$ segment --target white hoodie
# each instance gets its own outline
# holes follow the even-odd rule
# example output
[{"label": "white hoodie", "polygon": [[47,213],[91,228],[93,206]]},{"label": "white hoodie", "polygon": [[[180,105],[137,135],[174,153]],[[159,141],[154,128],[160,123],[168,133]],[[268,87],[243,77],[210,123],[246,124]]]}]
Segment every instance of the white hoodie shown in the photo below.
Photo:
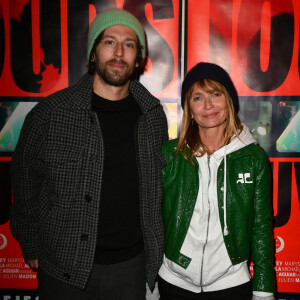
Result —
[{"label": "white hoodie", "polygon": [[[249,130],[250,129],[243,123],[243,130],[238,138],[232,138],[230,144],[226,145],[209,156],[206,154],[200,158],[197,158],[199,166],[199,189],[196,203],[188,231],[180,252],[192,260],[186,270],[175,263],[164,257],[163,264],[158,274],[166,281],[181,288],[198,293],[202,291],[216,291],[236,286],[250,281],[250,274],[246,261],[233,266],[229,257],[225,246],[219,217],[217,191],[217,172],[220,164],[224,158],[224,168],[226,173],[226,155],[236,151],[248,145],[256,142]],[[224,216],[225,232],[227,223],[226,216],[226,198],[224,197]],[[224,195],[226,195],[226,184],[224,184]],[[226,182],[226,174],[223,181]],[[225,236],[228,233],[224,232]]]}]

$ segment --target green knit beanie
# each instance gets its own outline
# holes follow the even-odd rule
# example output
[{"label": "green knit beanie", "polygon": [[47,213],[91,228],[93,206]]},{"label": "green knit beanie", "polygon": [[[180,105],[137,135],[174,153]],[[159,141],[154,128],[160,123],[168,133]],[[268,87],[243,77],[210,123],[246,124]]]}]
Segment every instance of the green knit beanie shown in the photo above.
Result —
[{"label": "green knit beanie", "polygon": [[145,39],[144,30],[141,24],[135,16],[128,12],[124,10],[115,8],[111,8],[103,12],[96,16],[96,17],[93,21],[89,30],[88,39],[88,46],[87,57],[89,61],[91,51],[94,44],[95,40],[102,31],[111,26],[116,25],[125,25],[129,27],[135,31],[139,40],[139,41],[142,46],[142,55],[145,59]]}]

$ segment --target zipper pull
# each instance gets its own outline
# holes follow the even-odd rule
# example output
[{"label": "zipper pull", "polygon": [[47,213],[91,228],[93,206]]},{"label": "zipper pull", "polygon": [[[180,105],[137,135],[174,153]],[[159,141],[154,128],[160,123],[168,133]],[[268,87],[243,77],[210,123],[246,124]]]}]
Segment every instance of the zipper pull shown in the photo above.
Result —
[{"label": "zipper pull", "polygon": [[229,233],[227,226],[225,226],[224,229],[223,234],[224,232],[224,236],[227,236]]}]

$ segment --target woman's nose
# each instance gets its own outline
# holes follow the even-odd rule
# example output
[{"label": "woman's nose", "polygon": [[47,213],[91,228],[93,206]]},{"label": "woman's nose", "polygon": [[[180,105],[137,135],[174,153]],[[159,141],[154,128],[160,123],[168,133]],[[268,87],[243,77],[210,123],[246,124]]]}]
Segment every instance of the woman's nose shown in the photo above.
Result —
[{"label": "woman's nose", "polygon": [[213,104],[210,96],[207,96],[205,99],[204,104],[204,108],[207,109],[211,109],[213,106]]}]

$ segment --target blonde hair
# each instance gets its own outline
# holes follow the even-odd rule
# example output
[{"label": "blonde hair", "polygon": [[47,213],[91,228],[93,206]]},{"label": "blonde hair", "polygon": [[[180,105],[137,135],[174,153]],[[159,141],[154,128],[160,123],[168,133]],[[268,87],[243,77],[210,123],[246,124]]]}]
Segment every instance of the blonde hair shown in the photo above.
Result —
[{"label": "blonde hair", "polygon": [[[232,100],[228,92],[225,87],[218,82],[211,79],[202,79],[192,84],[185,95],[183,115],[181,125],[178,144],[177,145],[177,150],[176,154],[181,151],[185,159],[188,159],[193,164],[193,156],[197,153],[200,157],[204,155],[209,149],[202,143],[199,133],[198,125],[191,119],[190,103],[191,97],[195,86],[203,90],[208,93],[218,92],[222,93],[225,97],[227,105],[226,108],[226,117],[224,129],[223,134],[224,138],[224,142],[222,147],[228,144],[230,140],[233,135],[239,136],[239,135],[242,130],[242,124],[239,118],[237,113],[234,108]],[[189,149],[189,154],[187,158],[186,154],[187,146]]]}]

